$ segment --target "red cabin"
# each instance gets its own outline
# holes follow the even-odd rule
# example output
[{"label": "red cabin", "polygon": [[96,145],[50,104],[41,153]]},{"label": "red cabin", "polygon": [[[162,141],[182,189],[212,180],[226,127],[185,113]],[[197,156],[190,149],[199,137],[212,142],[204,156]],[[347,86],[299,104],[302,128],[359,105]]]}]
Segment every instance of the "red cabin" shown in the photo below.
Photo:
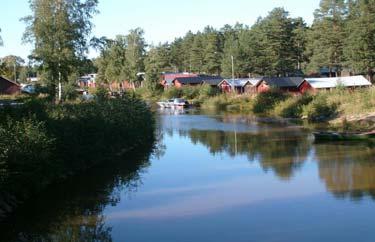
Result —
[{"label": "red cabin", "polygon": [[21,87],[17,82],[9,80],[5,78],[0,76],[0,94],[4,94],[9,95],[17,94],[20,92],[21,88]]}]

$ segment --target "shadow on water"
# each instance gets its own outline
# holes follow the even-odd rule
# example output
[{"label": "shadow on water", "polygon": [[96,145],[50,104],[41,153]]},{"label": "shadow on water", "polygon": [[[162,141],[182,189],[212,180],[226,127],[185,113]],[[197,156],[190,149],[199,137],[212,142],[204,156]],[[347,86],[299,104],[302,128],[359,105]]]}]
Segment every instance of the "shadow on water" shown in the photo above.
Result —
[{"label": "shadow on water", "polygon": [[105,224],[105,218],[103,215],[103,211],[106,206],[110,205],[115,206],[120,200],[120,193],[131,193],[136,191],[138,186],[142,183],[141,176],[146,170],[149,165],[151,150],[145,150],[132,153],[126,160],[114,161],[91,170],[84,174],[67,180],[60,184],[52,185],[38,196],[34,197],[28,201],[16,211],[16,213],[0,224],[0,241],[112,241],[111,234],[112,228]]}]

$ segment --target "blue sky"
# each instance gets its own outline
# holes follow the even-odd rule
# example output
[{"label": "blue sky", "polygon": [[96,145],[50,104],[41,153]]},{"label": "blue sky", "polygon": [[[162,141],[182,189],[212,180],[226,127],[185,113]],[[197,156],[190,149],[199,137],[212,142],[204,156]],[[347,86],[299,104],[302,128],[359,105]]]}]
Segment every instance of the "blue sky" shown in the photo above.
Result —
[{"label": "blue sky", "polygon": [[[176,37],[183,36],[188,30],[196,31],[201,29],[205,26],[210,25],[216,28],[220,28],[225,24],[229,24],[233,25],[237,22],[252,25],[259,16],[266,16],[269,11],[276,7],[283,7],[289,12],[292,17],[302,16],[307,23],[311,24],[313,17],[313,12],[319,5],[319,0],[224,0],[186,0],[182,1],[174,0],[99,0],[99,4],[98,8],[100,12],[93,20],[95,27],[93,31],[93,35],[98,36],[106,36],[112,38],[118,34],[126,34],[129,30],[138,27],[145,29],[145,37],[149,44],[157,44],[160,42],[171,41]],[[30,53],[31,47],[29,44],[24,45],[21,40],[25,25],[19,19],[29,14],[28,0],[1,0],[0,28],[2,29],[1,35],[4,42],[4,46],[0,48],[0,57],[12,54],[18,55],[24,58]],[[96,54],[92,53],[89,55],[93,56]]]}]

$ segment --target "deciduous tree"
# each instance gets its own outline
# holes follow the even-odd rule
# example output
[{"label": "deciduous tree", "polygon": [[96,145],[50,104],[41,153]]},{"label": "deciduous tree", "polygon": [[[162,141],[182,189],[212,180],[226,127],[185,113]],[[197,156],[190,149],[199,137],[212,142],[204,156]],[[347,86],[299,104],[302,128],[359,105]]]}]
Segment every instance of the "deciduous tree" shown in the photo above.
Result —
[{"label": "deciduous tree", "polygon": [[69,77],[76,69],[77,63],[84,57],[88,47],[88,38],[91,32],[92,26],[91,19],[96,12],[98,0],[30,0],[31,15],[22,19],[27,25],[23,38],[24,42],[31,42],[34,46],[31,57],[39,63],[50,89],[51,96],[55,97],[56,86],[59,81],[64,82],[68,82]]}]

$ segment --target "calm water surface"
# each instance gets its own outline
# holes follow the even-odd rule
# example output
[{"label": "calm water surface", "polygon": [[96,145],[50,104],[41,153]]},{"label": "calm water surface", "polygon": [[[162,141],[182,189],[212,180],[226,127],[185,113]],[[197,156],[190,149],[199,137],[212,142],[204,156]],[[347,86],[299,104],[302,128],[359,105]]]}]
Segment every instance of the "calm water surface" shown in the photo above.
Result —
[{"label": "calm water surface", "polygon": [[184,242],[211,241],[258,241],[371,241],[375,241],[375,149],[366,144],[334,143],[319,144],[314,142],[311,133],[300,126],[289,124],[267,124],[248,117],[229,115],[215,115],[161,114],[159,121],[160,127],[158,149],[153,155],[141,154],[131,156],[132,166],[127,161],[110,167],[106,166],[52,188],[28,204],[0,229],[0,241],[102,241],[157,242],[180,241]]}]

